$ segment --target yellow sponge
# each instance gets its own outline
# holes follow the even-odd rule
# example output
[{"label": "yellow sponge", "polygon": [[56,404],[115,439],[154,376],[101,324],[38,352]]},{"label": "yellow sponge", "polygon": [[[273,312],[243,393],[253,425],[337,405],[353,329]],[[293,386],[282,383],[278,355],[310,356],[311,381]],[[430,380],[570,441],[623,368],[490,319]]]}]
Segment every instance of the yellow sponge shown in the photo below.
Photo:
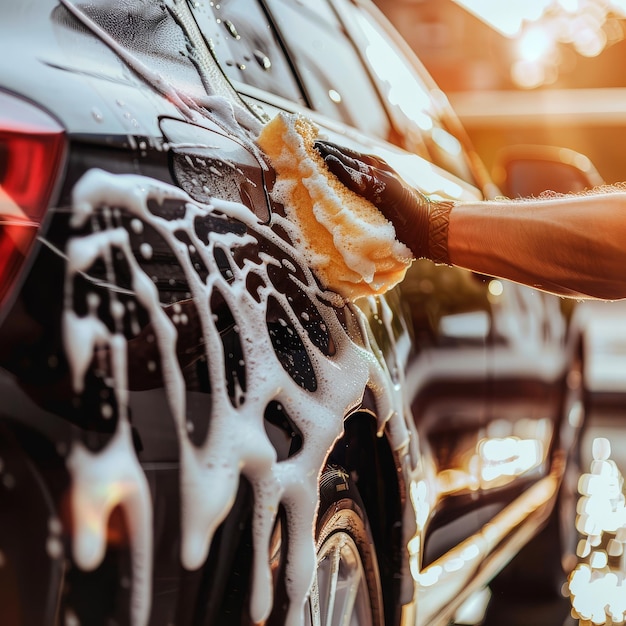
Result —
[{"label": "yellow sponge", "polygon": [[267,155],[278,176],[271,196],[277,201],[284,204],[287,216],[299,231],[299,240],[295,242],[309,265],[316,273],[324,286],[352,300],[362,296],[382,294],[402,280],[412,261],[411,250],[397,240],[394,227],[371,203],[345,187],[327,168],[322,158],[312,145],[319,132],[312,122],[303,116],[280,113],[263,128],[258,139],[258,144]]}]

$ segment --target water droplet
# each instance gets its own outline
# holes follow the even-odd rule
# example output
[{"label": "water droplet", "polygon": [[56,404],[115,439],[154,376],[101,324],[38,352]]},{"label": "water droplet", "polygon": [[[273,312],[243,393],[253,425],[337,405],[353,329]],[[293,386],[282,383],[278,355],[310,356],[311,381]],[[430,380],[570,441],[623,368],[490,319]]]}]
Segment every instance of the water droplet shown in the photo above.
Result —
[{"label": "water droplet", "polygon": [[264,53],[257,49],[258,50],[254,50],[254,56],[259,65],[265,70],[268,71],[272,66],[271,61],[268,56],[264,54]]},{"label": "water droplet", "polygon": [[51,533],[56,535],[60,535],[62,531],[62,525],[59,519],[55,517],[52,517],[49,519],[48,526]]},{"label": "water droplet", "polygon": [[342,96],[336,90],[332,89],[330,89],[328,93],[329,97],[332,101],[336,103],[340,103],[342,100]]},{"label": "water droplet", "polygon": [[152,256],[153,250],[149,243],[142,243],[140,247],[140,252],[143,258],[147,260],[149,260]]},{"label": "water droplet", "polygon": [[234,38],[238,40],[240,39],[240,36],[234,24],[230,20],[226,20],[225,19],[224,24],[230,35]]},{"label": "water droplet", "polygon": [[118,320],[123,318],[125,311],[125,307],[121,302],[117,301],[113,301],[110,306],[110,311],[113,318]]},{"label": "water droplet", "polygon": [[46,549],[48,556],[52,559],[56,559],[60,558],[63,554],[63,547],[61,541],[56,538],[49,538],[46,543]]},{"label": "water droplet", "polygon": [[67,609],[65,615],[65,626],[80,626],[80,621],[76,615],[71,609]]}]

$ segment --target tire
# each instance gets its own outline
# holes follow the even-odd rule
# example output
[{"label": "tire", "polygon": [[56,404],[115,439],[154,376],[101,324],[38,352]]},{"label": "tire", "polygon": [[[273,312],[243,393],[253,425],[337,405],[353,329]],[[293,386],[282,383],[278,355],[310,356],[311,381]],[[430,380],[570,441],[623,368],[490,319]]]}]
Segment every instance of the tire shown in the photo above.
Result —
[{"label": "tire", "polygon": [[320,505],[316,527],[317,571],[305,615],[305,626],[384,626],[384,616],[381,584],[375,549],[364,508],[356,486],[344,470],[333,466],[325,469],[320,482]]},{"label": "tire", "polygon": [[29,458],[20,441],[11,430],[0,423],[0,625],[5,626],[50,626],[57,623],[56,619],[64,569],[64,552],[61,523],[58,518],[51,495],[43,479],[40,471]]}]

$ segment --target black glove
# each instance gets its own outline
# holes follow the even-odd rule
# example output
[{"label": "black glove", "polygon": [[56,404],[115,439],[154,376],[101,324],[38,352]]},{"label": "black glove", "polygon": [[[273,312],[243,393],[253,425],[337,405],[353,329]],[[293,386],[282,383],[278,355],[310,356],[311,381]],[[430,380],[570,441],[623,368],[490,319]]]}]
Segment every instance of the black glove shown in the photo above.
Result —
[{"label": "black glove", "polygon": [[314,142],[314,146],[324,159],[329,170],[347,187],[370,202],[394,225],[397,237],[411,249],[416,258],[429,257],[429,220],[430,202],[425,196],[408,186],[395,171],[383,160],[371,155],[365,155],[331,143],[319,140]]}]

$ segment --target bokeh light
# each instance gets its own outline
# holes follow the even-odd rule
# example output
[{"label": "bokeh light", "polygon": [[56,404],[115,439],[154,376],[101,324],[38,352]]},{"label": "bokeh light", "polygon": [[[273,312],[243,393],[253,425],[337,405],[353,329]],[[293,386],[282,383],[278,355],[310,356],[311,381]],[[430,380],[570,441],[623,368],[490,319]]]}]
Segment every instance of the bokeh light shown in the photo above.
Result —
[{"label": "bokeh light", "polygon": [[598,438],[593,442],[593,459],[590,473],[581,475],[578,486],[580,495],[577,507],[576,526],[582,537],[578,545],[577,552],[580,562],[571,574],[567,586],[572,606],[572,614],[581,624],[602,625],[624,624],[626,620],[626,564],[624,558],[624,547],[626,543],[626,502],[623,492],[623,478],[615,463],[610,458],[611,449],[608,439]]},{"label": "bokeh light", "polygon": [[514,40],[511,78],[516,85],[523,88],[533,88],[556,81],[561,60],[560,48],[568,46],[582,57],[597,57],[605,48],[624,38],[624,30],[620,20],[626,18],[626,0],[513,0],[503,3],[498,0],[454,0],[459,4],[505,36]]}]

